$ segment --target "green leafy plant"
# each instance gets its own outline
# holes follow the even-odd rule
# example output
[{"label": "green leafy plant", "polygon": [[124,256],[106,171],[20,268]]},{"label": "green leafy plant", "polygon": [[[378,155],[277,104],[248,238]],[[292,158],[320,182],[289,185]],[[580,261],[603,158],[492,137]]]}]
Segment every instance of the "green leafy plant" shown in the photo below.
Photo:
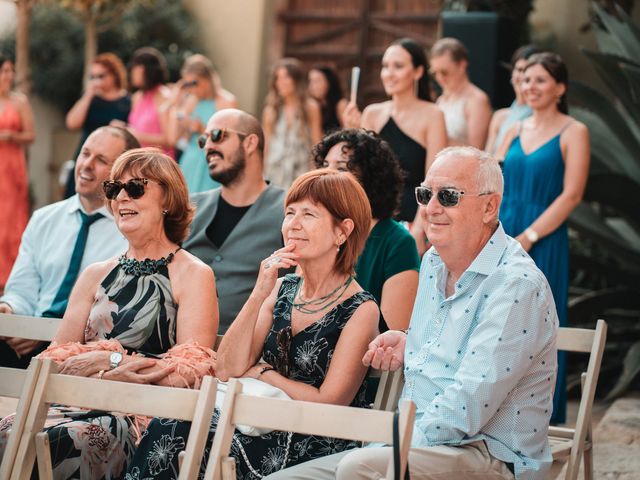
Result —
[{"label": "green leafy plant", "polygon": [[597,317],[605,318],[610,326],[602,377],[613,386],[606,398],[613,398],[622,394],[633,382],[640,370],[640,242],[640,62],[640,30],[622,8],[615,6],[613,14],[593,3],[594,19],[592,28],[596,35],[599,51],[581,49],[609,90],[608,95],[579,82],[572,82],[569,91],[572,115],[587,124],[591,137],[591,168],[584,202],[571,215],[569,222],[574,234],[572,238],[573,291],[582,293],[570,301],[569,320],[572,327],[594,322]]}]

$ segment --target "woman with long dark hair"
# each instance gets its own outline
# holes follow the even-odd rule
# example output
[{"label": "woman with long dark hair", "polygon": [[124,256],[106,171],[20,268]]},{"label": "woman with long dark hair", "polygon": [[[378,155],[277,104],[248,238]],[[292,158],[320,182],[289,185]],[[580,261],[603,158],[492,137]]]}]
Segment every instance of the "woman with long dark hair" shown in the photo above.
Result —
[{"label": "woman with long dark hair", "polygon": [[[561,326],[565,326],[567,321],[569,275],[569,246],[567,218],[581,201],[587,182],[590,155],[589,134],[586,126],[569,116],[567,102],[568,71],[561,57],[554,53],[541,53],[530,57],[524,72],[523,94],[528,106],[532,109],[532,116],[513,126],[507,134],[496,155],[504,158],[503,168],[505,187],[500,216],[505,232],[519,241],[548,279],[554,298]],[[566,413],[565,362],[561,355],[559,361],[552,422],[564,423]]]},{"label": "woman with long dark hair", "polygon": [[[384,53],[380,75],[385,92],[391,99],[385,102],[372,104],[365,108],[360,120],[356,105],[350,105],[344,115],[349,117],[348,126],[359,126],[377,133],[389,143],[397,157],[405,176],[399,212],[396,219],[410,223],[420,223],[414,193],[415,187],[419,186],[424,178],[428,167],[437,153],[448,145],[443,112],[431,101],[429,81],[429,68],[424,48],[411,38],[403,38],[392,43]],[[423,253],[425,249],[423,229],[418,225],[412,225],[411,231],[418,244],[419,250]]]},{"label": "woman with long dark hair", "polygon": [[325,134],[332,132],[341,128],[343,121],[342,117],[345,109],[348,103],[344,97],[339,78],[335,70],[328,66],[322,65],[317,65],[310,69],[308,76],[308,89],[310,96],[314,98],[320,105],[322,118],[322,129]]}]

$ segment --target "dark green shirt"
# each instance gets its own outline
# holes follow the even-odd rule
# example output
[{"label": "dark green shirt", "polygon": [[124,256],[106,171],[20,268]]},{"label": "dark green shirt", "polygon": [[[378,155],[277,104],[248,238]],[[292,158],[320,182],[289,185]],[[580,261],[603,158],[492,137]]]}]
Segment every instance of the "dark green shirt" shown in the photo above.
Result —
[{"label": "dark green shirt", "polygon": [[[363,289],[371,293],[380,305],[383,286],[387,279],[401,272],[409,270],[419,271],[420,260],[415,241],[409,232],[401,225],[393,219],[385,219],[378,222],[372,230],[366,242],[364,250],[357,262],[355,267],[356,279]],[[379,327],[380,332],[387,331],[388,327],[381,315]]]}]

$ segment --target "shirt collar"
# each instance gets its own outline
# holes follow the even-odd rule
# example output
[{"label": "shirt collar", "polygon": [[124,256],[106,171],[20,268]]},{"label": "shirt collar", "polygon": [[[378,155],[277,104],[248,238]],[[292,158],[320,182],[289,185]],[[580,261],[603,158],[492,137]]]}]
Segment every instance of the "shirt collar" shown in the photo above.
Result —
[{"label": "shirt collar", "polygon": [[499,223],[498,227],[484,247],[466,270],[468,272],[473,272],[489,276],[499,264],[507,245],[507,237],[501,223]]},{"label": "shirt collar", "polygon": [[[79,195],[77,193],[69,198],[67,213],[71,214],[75,214],[79,210],[88,215],[89,215],[85,210],[82,205],[80,201]],[[98,209],[92,212],[91,215],[98,213],[100,213],[105,217],[109,219],[113,219],[113,216],[106,207],[107,206],[103,206]]]}]

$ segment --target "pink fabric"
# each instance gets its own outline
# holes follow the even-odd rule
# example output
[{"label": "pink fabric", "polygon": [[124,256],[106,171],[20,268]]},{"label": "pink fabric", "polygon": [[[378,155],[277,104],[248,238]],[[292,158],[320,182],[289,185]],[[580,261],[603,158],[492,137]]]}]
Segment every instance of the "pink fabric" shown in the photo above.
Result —
[{"label": "pink fabric", "polygon": [[[154,101],[154,97],[159,89],[155,88],[154,89],[144,92],[140,101],[133,106],[129,114],[128,121],[129,125],[135,130],[143,133],[156,134],[162,133],[158,110]],[[163,152],[175,159],[175,150],[162,148]],[[152,146],[158,146],[141,142],[143,147]]]},{"label": "pink fabric", "polygon": [[[4,287],[18,253],[22,235],[29,219],[29,207],[27,169],[23,147],[17,143],[12,142],[0,141],[0,290]],[[10,101],[4,101],[4,107],[0,112],[0,131],[7,130],[14,132],[22,132],[22,122],[19,112]]]}]

